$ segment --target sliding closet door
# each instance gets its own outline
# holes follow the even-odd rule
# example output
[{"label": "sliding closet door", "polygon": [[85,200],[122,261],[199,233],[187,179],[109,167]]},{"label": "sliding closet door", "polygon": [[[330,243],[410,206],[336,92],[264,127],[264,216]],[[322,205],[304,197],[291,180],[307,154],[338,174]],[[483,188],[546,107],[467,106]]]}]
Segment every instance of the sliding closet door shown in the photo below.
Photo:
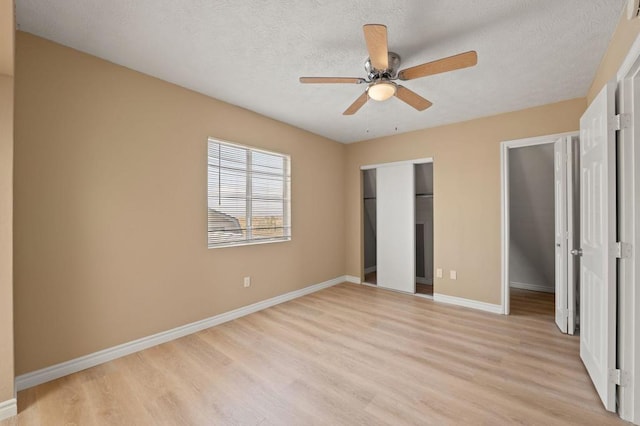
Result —
[{"label": "sliding closet door", "polygon": [[414,167],[413,163],[378,167],[377,172],[377,286],[406,292],[415,293],[415,231],[414,218],[415,214]]}]

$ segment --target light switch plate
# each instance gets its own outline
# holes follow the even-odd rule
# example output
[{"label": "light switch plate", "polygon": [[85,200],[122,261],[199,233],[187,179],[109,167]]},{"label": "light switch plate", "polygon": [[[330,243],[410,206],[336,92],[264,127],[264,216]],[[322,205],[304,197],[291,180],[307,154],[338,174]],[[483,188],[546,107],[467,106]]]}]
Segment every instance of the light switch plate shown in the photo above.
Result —
[{"label": "light switch plate", "polygon": [[438,278],[442,278],[443,276],[443,270],[441,268],[437,268],[436,271],[436,277]]},{"label": "light switch plate", "polygon": [[455,270],[451,270],[450,273],[450,279],[455,280],[457,279],[457,272]]}]

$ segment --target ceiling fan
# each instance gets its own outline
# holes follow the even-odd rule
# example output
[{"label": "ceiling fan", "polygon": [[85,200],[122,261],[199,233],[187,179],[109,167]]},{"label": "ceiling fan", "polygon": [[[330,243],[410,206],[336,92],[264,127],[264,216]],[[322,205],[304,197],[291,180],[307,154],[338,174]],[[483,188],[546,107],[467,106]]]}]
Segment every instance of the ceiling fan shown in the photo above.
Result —
[{"label": "ceiling fan", "polygon": [[380,102],[395,96],[420,112],[432,106],[431,102],[401,85],[397,84],[395,80],[405,81],[473,66],[477,64],[477,55],[476,51],[470,51],[398,71],[401,60],[398,54],[388,51],[387,36],[387,29],[385,25],[375,24],[365,24],[363,29],[369,57],[365,63],[367,78],[331,77],[301,77],[299,82],[307,84],[345,83],[356,84],[367,84],[367,88],[361,96],[343,112],[343,115],[354,115],[370,98]]}]

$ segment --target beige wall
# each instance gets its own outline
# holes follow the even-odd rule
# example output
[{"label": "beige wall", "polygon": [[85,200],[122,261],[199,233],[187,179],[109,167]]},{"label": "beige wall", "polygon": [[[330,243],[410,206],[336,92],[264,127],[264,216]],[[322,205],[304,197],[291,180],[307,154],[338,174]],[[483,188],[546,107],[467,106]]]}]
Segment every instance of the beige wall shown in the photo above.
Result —
[{"label": "beige wall", "polygon": [[[500,143],[504,141],[578,130],[579,120],[587,105],[582,98],[515,112],[347,145],[346,178],[346,274],[362,276],[362,230],[360,166],[388,162],[430,157],[434,157],[434,239],[435,267],[446,270],[444,279],[435,278],[435,292],[496,304],[501,304],[500,215]],[[457,281],[448,280],[448,272],[452,269],[457,271]]]},{"label": "beige wall", "polygon": [[13,193],[12,189],[13,175],[13,77],[0,74],[0,403],[13,397],[14,392],[13,383],[14,378],[13,339],[13,268],[12,241]]},{"label": "beige wall", "polygon": [[626,7],[624,13],[611,39],[607,50],[600,64],[590,89],[587,96],[588,104],[592,101],[607,81],[615,77],[617,72],[625,58],[633,43],[640,33],[640,19],[628,20],[626,16]]},{"label": "beige wall", "polygon": [[13,185],[13,101],[14,83],[13,74],[14,6],[12,0],[0,0],[0,403],[10,399],[14,397],[14,350],[13,327],[13,256],[12,251]]},{"label": "beige wall", "polygon": [[[16,368],[18,375],[343,275],[344,273],[344,154],[346,146],[25,33],[17,33],[16,66],[15,187]],[[292,156],[292,242],[208,250],[206,235],[206,140],[210,136],[287,153]],[[242,287],[243,276],[252,276],[252,286],[246,289]]]},{"label": "beige wall", "polygon": [[14,64],[14,43],[15,25],[14,21],[15,17],[14,10],[14,0],[0,0],[0,30],[1,34],[0,39],[0,75],[9,75],[13,76]]}]

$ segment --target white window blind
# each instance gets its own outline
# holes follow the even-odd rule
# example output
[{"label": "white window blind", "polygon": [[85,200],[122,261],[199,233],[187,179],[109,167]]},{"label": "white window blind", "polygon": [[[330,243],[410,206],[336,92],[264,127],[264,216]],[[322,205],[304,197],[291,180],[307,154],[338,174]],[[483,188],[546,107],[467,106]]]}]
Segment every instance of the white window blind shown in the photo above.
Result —
[{"label": "white window blind", "polygon": [[291,240],[290,194],[290,156],[256,149],[209,138],[208,145],[208,248],[277,241]]}]

